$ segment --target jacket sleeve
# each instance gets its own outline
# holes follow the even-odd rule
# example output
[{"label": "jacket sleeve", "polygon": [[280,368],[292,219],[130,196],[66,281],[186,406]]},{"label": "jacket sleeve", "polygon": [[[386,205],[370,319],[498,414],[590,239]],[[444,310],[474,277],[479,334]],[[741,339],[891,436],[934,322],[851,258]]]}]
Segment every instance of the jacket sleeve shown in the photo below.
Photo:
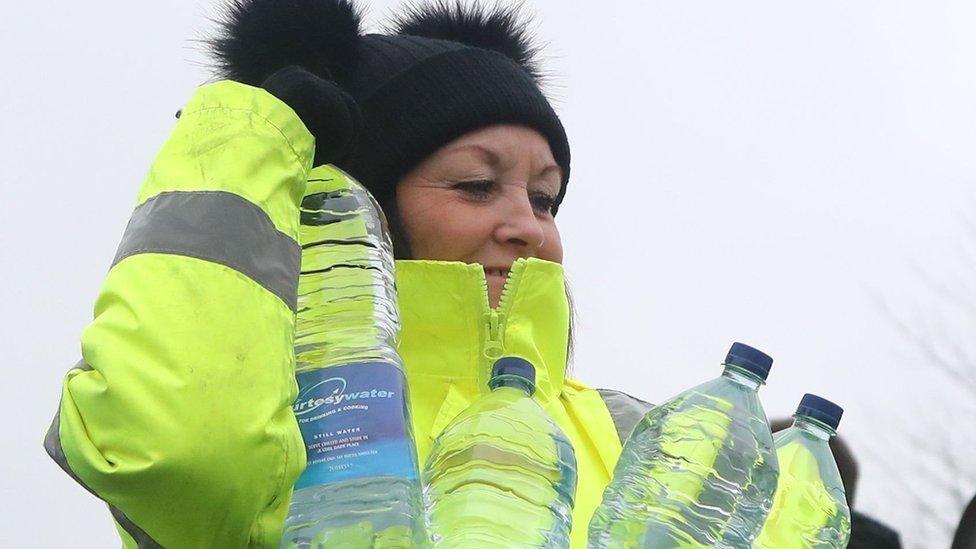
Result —
[{"label": "jacket sleeve", "polygon": [[108,504],[126,547],[277,547],[293,483],[305,465],[304,445],[290,406],[296,395],[293,340],[300,248],[298,244],[299,204],[312,158],[313,138],[291,109],[263,90],[225,80],[198,88],[153,164],[94,308],[94,319],[81,335],[82,359],[66,376],[59,408],[45,440],[45,449],[70,476]]}]

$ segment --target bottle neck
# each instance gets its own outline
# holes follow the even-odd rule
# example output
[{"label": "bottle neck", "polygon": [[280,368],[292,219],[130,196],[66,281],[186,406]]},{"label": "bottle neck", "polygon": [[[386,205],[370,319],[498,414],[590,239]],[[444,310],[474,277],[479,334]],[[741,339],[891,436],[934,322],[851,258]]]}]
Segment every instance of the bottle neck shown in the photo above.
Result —
[{"label": "bottle neck", "polygon": [[802,415],[795,415],[794,420],[793,427],[810,434],[823,441],[829,441],[830,438],[836,435],[836,431],[827,425],[813,418]]},{"label": "bottle neck", "polygon": [[764,384],[764,380],[755,374],[738,366],[731,364],[725,364],[725,368],[722,375],[726,378],[753,391],[757,391],[760,386]]},{"label": "bottle neck", "polygon": [[507,375],[503,374],[494,376],[489,382],[489,386],[493,391],[503,387],[515,388],[524,392],[529,396],[533,396],[535,389],[534,383],[519,375]]}]

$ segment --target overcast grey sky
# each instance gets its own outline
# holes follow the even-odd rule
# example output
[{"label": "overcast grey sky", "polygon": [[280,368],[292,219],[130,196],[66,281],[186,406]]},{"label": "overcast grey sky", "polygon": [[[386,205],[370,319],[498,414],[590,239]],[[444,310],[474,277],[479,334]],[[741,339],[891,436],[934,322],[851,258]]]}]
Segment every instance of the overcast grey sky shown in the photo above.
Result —
[{"label": "overcast grey sky", "polygon": [[[559,217],[579,317],[575,374],[590,384],[623,389],[655,403],[718,373],[718,364],[733,339],[755,344],[777,359],[763,398],[769,416],[787,416],[805,391],[833,398],[848,409],[840,429],[862,460],[858,506],[899,528],[911,547],[943,547],[960,511],[945,483],[976,493],[976,407],[899,334],[877,305],[882,301],[909,323],[945,318],[938,333],[971,347],[973,323],[933,310],[917,269],[950,283],[972,280],[959,253],[975,239],[964,231],[963,215],[973,211],[976,174],[976,4],[964,1],[804,2],[645,2],[561,0],[530,1],[555,79],[550,89],[573,146],[573,179]],[[172,127],[174,113],[208,75],[192,39],[209,28],[210,1],[17,3],[6,6],[0,41],[5,77],[0,91],[2,180],[3,335],[9,358],[0,398],[7,434],[2,470],[0,546],[116,546],[111,519],[103,506],[64,476],[41,450],[41,438],[56,407],[62,375],[79,357],[78,340],[152,157]],[[959,472],[942,471],[938,484],[925,479],[940,472],[937,454],[946,450],[964,465]],[[377,23],[397,2],[373,1],[368,22]],[[922,499],[935,509],[917,513]]]}]

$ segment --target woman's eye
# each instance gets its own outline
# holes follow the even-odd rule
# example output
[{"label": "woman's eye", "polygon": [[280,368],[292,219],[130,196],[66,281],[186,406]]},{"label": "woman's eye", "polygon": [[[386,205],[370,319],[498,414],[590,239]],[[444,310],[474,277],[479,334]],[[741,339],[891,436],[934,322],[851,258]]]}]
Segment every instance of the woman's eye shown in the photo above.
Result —
[{"label": "woman's eye", "polygon": [[488,198],[494,185],[493,181],[485,180],[476,180],[474,181],[464,181],[455,183],[452,188],[459,190],[475,198],[480,199]]},{"label": "woman's eye", "polygon": [[551,214],[556,202],[555,197],[542,193],[535,193],[530,197],[534,210],[539,213]]}]

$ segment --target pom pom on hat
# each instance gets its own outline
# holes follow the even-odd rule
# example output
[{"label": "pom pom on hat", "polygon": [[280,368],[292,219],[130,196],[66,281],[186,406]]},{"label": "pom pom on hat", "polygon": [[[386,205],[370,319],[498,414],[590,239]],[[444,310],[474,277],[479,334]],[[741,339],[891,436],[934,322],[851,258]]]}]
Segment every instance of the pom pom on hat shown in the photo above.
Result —
[{"label": "pom pom on hat", "polygon": [[534,45],[528,28],[529,18],[523,17],[521,3],[506,7],[497,2],[492,8],[476,5],[466,5],[460,0],[437,0],[429,3],[406,7],[388,26],[389,33],[452,41],[471,46],[496,51],[503,54],[517,63],[537,82],[541,80],[542,74],[536,59],[541,48]]},{"label": "pom pom on hat", "polygon": [[356,61],[356,51],[360,36],[361,15],[350,0],[231,0],[218,18],[219,30],[217,35],[208,41],[213,56],[223,77],[252,85],[258,85],[278,69],[291,65],[302,66],[324,78],[341,77],[353,69]]}]

